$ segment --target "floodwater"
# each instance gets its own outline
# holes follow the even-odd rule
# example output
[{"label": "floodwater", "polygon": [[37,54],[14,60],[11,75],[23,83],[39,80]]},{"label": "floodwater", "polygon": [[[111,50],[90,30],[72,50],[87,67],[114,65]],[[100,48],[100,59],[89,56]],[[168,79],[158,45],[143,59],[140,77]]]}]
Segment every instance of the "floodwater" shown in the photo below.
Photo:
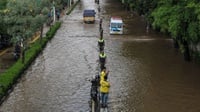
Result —
[{"label": "floodwater", "polygon": [[9,68],[15,61],[13,57],[14,57],[13,54],[13,48],[9,48],[1,50],[0,51],[0,74],[4,72],[5,72],[5,70]]},{"label": "floodwater", "polygon": [[[106,67],[110,70],[109,79],[111,85],[109,97],[109,111],[112,112],[200,112],[200,71],[199,66],[191,62],[185,62],[182,56],[177,50],[173,48],[173,41],[168,37],[150,30],[146,33],[145,20],[135,14],[125,11],[119,2],[115,0],[110,0],[100,1],[101,11],[99,14],[97,10],[98,5],[92,0],[81,0],[81,1],[69,16],[64,17],[62,25],[53,39],[49,43],[41,54],[27,71],[21,80],[16,86],[13,91],[4,103],[0,106],[0,111],[5,112],[86,112],[90,110],[88,102],[90,97],[90,82],[86,81],[98,72],[98,53],[97,41],[99,36],[98,25],[100,16],[103,20],[104,37],[106,41],[106,45],[105,52],[108,58]],[[120,16],[124,19],[125,27],[124,35],[109,35],[109,18],[112,16]],[[94,8],[97,12],[95,24],[84,24],[82,20],[82,13],[84,9],[90,9]]]}]

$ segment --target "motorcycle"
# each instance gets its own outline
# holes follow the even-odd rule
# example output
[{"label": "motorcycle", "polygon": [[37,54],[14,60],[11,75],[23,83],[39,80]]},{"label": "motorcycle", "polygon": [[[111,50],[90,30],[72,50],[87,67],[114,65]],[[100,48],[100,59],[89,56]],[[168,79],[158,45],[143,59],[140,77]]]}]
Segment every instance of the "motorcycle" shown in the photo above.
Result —
[{"label": "motorcycle", "polygon": [[92,112],[99,112],[100,106],[100,96],[98,88],[99,88],[100,82],[99,84],[100,80],[100,79],[99,75],[97,75],[90,81],[91,83],[90,95],[91,97],[91,108]]}]

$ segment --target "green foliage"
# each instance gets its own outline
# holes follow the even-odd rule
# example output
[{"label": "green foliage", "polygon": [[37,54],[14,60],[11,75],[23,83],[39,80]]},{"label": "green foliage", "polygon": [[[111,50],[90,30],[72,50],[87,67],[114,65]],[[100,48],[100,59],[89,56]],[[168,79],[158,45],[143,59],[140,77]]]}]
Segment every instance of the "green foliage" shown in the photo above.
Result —
[{"label": "green foliage", "polygon": [[162,32],[167,32],[168,30],[169,25],[168,24],[169,17],[170,13],[172,10],[168,8],[170,7],[167,6],[165,7],[160,7],[155,10],[152,14],[151,16],[152,16],[154,21],[153,21],[152,25],[155,29],[159,29],[157,28],[161,29]]},{"label": "green foliage", "polygon": [[7,0],[0,0],[0,10],[2,10],[6,8]]},{"label": "green foliage", "polygon": [[4,22],[4,11],[6,8],[7,0],[0,0],[0,27],[1,25],[0,30],[0,34],[5,34],[6,30],[6,26]]},{"label": "green foliage", "polygon": [[182,0],[134,0],[124,0],[124,3],[129,3],[130,5],[129,6],[139,13],[146,16],[148,21],[151,23],[154,29],[159,29],[161,32],[170,33],[172,37],[176,39],[177,37],[181,37],[179,38],[182,42],[183,40],[188,42],[197,43],[200,41],[200,34],[198,31],[200,28],[200,5],[199,1],[195,0],[188,0],[190,1]]},{"label": "green foliage", "polygon": [[175,6],[171,8],[172,13],[171,11],[170,16],[168,20],[168,24],[169,28],[168,26],[168,32],[170,32],[173,38],[177,38],[175,37],[179,36],[181,29],[181,20],[180,22],[181,18],[179,13],[180,7],[179,6]]},{"label": "green foliage", "polygon": [[125,4],[129,4],[129,7],[137,12],[141,15],[146,15],[150,14],[152,10],[156,8],[157,2],[157,0],[123,0],[122,2]]},{"label": "green foliage", "polygon": [[0,89],[0,98],[2,98],[2,96],[6,95],[6,93],[17,80],[17,79],[22,76],[21,75],[29,66],[37,56],[42,50],[45,46],[49,39],[50,39],[54,36],[56,32],[59,28],[61,24],[62,23],[58,22],[53,26],[52,26],[51,30],[50,30],[47,32],[52,35],[47,35],[49,36],[48,38],[44,37],[42,41],[43,42],[39,42],[39,40],[38,39],[35,43],[34,42],[31,46],[28,50],[27,49],[26,56],[24,64],[21,63],[22,60],[20,59],[11,67],[5,72],[1,74],[0,75],[0,84],[2,87]]},{"label": "green foliage", "polygon": [[188,48],[188,44],[197,45],[200,41],[200,4],[199,0],[121,0],[125,5],[128,3],[130,8],[132,8],[138,13],[145,16],[147,21],[151,24],[153,28],[160,31],[171,35],[174,40],[178,41],[181,52],[185,53],[185,48]]},{"label": "green foliage", "polygon": [[46,33],[46,37],[49,39],[51,39],[55,34],[57,30],[61,25],[60,21],[59,23],[58,21],[54,26],[50,28],[50,31]]},{"label": "green foliage", "polygon": [[47,2],[47,0],[43,0],[40,2],[29,0],[8,0],[7,7],[8,11],[4,16],[4,20],[3,20],[6,26],[8,27],[6,32],[13,37],[12,40],[14,43],[21,40],[21,39],[25,40],[28,38],[32,37],[32,36],[43,24],[47,17],[48,7],[47,9],[44,5],[43,7],[42,4]]},{"label": "green foliage", "polygon": [[188,37],[189,41],[192,41],[194,43],[198,42],[200,38],[199,37],[199,24],[196,22],[191,22],[188,26],[188,33],[187,31],[188,35],[189,39]]},{"label": "green foliage", "polygon": [[179,1],[169,0],[161,0],[163,1],[159,1],[158,4],[157,8],[154,9],[151,14],[152,20],[152,26],[155,28],[160,28],[162,32],[166,32],[167,31],[171,34],[173,38],[180,37],[181,37],[180,40],[184,40],[188,42],[197,43],[199,42],[200,35],[198,31],[199,30],[200,16],[200,3],[196,2],[195,1],[195,0],[190,1],[186,1],[182,0],[178,2]]},{"label": "green foliage", "polygon": [[[14,2],[10,1],[8,4],[7,8],[10,10],[8,14],[6,16],[5,22],[9,25],[8,30],[8,34],[11,34],[14,38],[18,37],[19,39],[18,38],[17,40],[21,39],[21,38],[25,39],[27,37],[31,37],[29,36],[35,32],[31,31],[32,26],[31,28],[32,21],[31,10],[30,8],[29,10],[28,3],[27,1],[23,1],[19,2],[19,0],[17,0]],[[15,39],[13,39],[15,40],[17,39]]]}]

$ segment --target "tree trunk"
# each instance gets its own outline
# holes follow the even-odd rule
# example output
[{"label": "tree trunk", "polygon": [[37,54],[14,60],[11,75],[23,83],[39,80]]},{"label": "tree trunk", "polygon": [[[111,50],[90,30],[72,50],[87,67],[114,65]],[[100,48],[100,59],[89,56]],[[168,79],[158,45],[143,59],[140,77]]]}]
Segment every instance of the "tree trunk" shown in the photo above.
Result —
[{"label": "tree trunk", "polygon": [[178,40],[177,39],[173,39],[174,44],[174,48],[178,49],[179,47]]},{"label": "tree trunk", "polygon": [[184,57],[185,61],[190,61],[191,60],[190,57],[191,59],[190,54],[189,46],[187,41],[184,41],[183,43],[185,51],[184,49]]},{"label": "tree trunk", "polygon": [[42,24],[40,31],[40,44],[42,42],[43,30],[44,25]]},{"label": "tree trunk", "polygon": [[22,54],[22,62],[24,65],[25,59],[25,49],[23,47]]},{"label": "tree trunk", "polygon": [[125,10],[128,11],[129,11],[129,4],[127,3],[125,3]]}]

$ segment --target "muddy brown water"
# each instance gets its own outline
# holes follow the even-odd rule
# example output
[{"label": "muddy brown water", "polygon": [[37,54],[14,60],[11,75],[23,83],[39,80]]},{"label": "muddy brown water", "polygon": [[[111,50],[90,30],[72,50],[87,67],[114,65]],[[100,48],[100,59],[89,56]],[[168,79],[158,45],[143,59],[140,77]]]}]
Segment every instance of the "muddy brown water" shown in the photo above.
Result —
[{"label": "muddy brown water", "polygon": [[6,72],[4,71],[9,68],[15,61],[13,57],[13,50],[14,49],[10,48],[5,49],[7,48],[0,50],[0,73]]},{"label": "muddy brown water", "polygon": [[[92,0],[82,0],[79,4],[69,16],[64,17],[63,23],[60,29],[41,54],[27,71],[24,76],[14,89],[5,102],[0,106],[0,111],[5,112],[86,112],[90,110],[88,102],[90,97],[90,84],[87,79],[98,73],[98,66],[97,61],[98,57],[97,42],[99,34],[98,27],[99,18],[102,17],[103,21],[104,37],[106,40],[106,46],[105,51],[108,57],[107,63],[107,67],[110,71],[109,80],[111,84],[109,99],[109,111],[112,112],[200,112],[200,72],[199,65],[189,62],[185,62],[182,56],[177,50],[173,48],[173,41],[168,37],[150,30],[147,34],[145,26],[145,20],[137,15],[125,11],[119,2],[111,0],[100,1],[101,9],[100,13],[97,12],[96,20],[95,24],[84,24],[82,20],[82,15],[83,9],[93,8],[97,11],[98,5]],[[109,18],[116,15],[120,16],[124,19],[125,27],[124,35],[109,35]]]}]

